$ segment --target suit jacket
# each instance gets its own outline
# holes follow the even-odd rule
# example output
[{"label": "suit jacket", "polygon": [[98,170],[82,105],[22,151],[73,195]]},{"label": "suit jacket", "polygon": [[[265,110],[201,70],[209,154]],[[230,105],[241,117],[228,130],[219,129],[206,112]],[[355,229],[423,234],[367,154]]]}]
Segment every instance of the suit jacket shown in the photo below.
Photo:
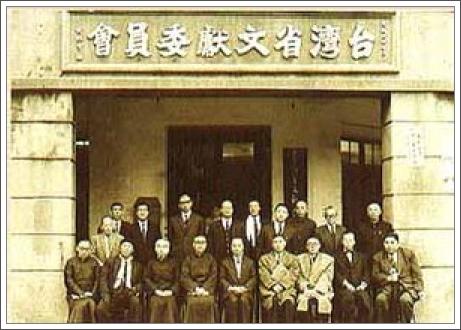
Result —
[{"label": "suit jacket", "polygon": [[214,222],[210,227],[208,233],[208,250],[213,256],[218,263],[222,262],[225,258],[231,255],[230,245],[233,238],[238,237],[243,238],[243,228],[242,223],[233,218],[231,226],[229,230],[225,231],[221,221]]},{"label": "suit jacket", "polygon": [[287,249],[292,251],[292,253],[299,254],[306,252],[306,242],[308,238],[314,235],[317,227],[316,222],[309,218],[294,217],[291,221],[295,229],[293,238],[290,244],[291,246]]},{"label": "suit jacket", "polygon": [[130,225],[129,234],[129,240],[133,243],[134,247],[134,257],[142,264],[146,266],[149,260],[153,257],[154,253],[154,248],[156,240],[161,239],[160,228],[160,224],[156,221],[148,220],[148,228],[147,237],[145,241],[142,234],[137,219]]},{"label": "suit jacket", "polygon": [[[415,255],[414,252],[409,249],[400,247],[397,252],[397,269],[399,273],[399,282],[404,291],[406,291],[411,294],[414,299],[419,299],[419,292],[423,291],[424,285],[421,270]],[[387,281],[387,277],[390,273],[391,268],[393,267],[392,262],[387,256],[386,251],[380,251],[373,256],[372,263],[372,274],[371,276],[372,282],[376,287],[379,292],[390,292],[391,284]]]},{"label": "suit jacket", "polygon": [[[112,295],[114,289],[114,285],[116,281],[118,273],[122,264],[120,256],[116,257],[108,260],[102,268],[101,277],[101,296],[103,297],[108,295]],[[140,292],[142,288],[143,274],[143,269],[141,264],[133,258],[132,263],[131,286]]]},{"label": "suit jacket", "polygon": [[[266,254],[272,251],[272,239],[276,236],[274,226],[274,221],[264,225],[262,229],[260,243],[260,248],[261,254]],[[284,230],[282,235],[285,239],[287,243],[286,248],[288,252],[293,252],[293,239],[296,230],[290,219],[286,219]]]},{"label": "suit jacket", "polygon": [[223,261],[221,265],[220,276],[220,281],[223,299],[227,299],[229,296],[228,290],[229,286],[244,286],[249,290],[244,294],[248,294],[253,297],[254,290],[256,283],[256,273],[255,266],[253,260],[248,257],[244,256],[242,257],[241,274],[239,279],[237,275],[237,271],[233,257],[228,257]]},{"label": "suit jacket", "polygon": [[322,246],[321,247],[321,251],[330,255],[333,256],[338,252],[342,250],[342,235],[346,232],[346,228],[344,226],[336,224],[335,229],[335,233],[333,236],[326,225],[327,224],[317,227],[316,232],[317,236],[320,238]]},{"label": "suit jacket", "polygon": [[178,263],[173,258],[168,256],[167,258],[162,261],[159,260],[155,257],[149,261],[148,265],[144,271],[144,278],[145,288],[149,295],[153,294],[155,290],[172,290],[174,296],[178,293],[179,275]]},{"label": "suit jacket", "polygon": [[[296,298],[296,283],[299,271],[299,265],[296,256],[286,251],[281,253],[280,264],[274,251],[263,255],[259,260],[258,265],[259,279],[260,277],[259,286],[262,306],[266,309],[269,309],[273,307],[273,300],[276,297],[280,305],[288,299],[294,303]],[[280,277],[275,275],[275,272],[280,266],[285,267],[287,271],[285,275]],[[273,288],[276,284],[280,284],[283,288],[283,290],[277,294],[274,292]]]},{"label": "suit jacket", "polygon": [[195,236],[201,235],[205,235],[205,223],[203,218],[199,214],[192,212],[186,226],[180,214],[174,216],[170,218],[168,226],[168,236],[171,243],[171,254],[179,263],[183,260],[185,256],[191,255],[193,251],[192,243]]},{"label": "suit jacket", "polygon": [[352,264],[348,259],[345,252],[341,252],[336,255],[335,260],[335,288],[343,288],[343,283],[345,279],[350,283],[356,287],[360,285],[362,281],[366,282],[369,286],[370,282],[369,273],[369,268],[365,258],[360,252],[353,251],[352,258]]},{"label": "suit jacket", "polygon": [[[305,253],[298,255],[298,259],[300,267],[300,270],[298,282],[298,287],[301,289],[306,285],[317,292],[318,308],[319,313],[324,314],[330,314],[332,309],[331,300],[333,296],[334,260],[333,256],[323,253],[319,253],[311,266],[309,253]],[[298,310],[307,310],[307,299],[301,291],[298,296]]]},{"label": "suit jacket", "polygon": [[363,253],[367,259],[371,264],[372,259],[375,254],[383,249],[383,244],[384,236],[393,231],[393,228],[391,224],[385,221],[381,220],[375,224],[371,223],[369,219],[363,221],[358,228],[357,237],[357,250]]},{"label": "suit jacket", "polygon": [[113,258],[119,255],[120,248],[120,244],[124,237],[116,233],[112,233],[109,237],[109,246],[110,254],[108,258],[106,256],[105,234],[102,233],[92,236],[91,241],[94,251],[94,255],[97,259],[100,264],[101,265],[106,262],[109,258]]},{"label": "suit jacket", "polygon": [[263,245],[259,243],[262,238],[261,233],[262,235],[262,230],[264,226],[265,225],[269,223],[269,220],[264,218],[260,217],[261,227],[259,234],[256,238],[256,245],[257,246],[253,247],[247,236],[247,218],[244,218],[242,222],[242,236],[245,248],[245,255],[249,256],[252,259],[256,262],[257,262],[262,253],[261,249]]},{"label": "suit jacket", "polygon": [[[121,222],[120,231],[117,233],[125,238],[129,235],[129,233],[130,223],[122,219]],[[116,229],[117,228],[114,228],[114,232]]]}]

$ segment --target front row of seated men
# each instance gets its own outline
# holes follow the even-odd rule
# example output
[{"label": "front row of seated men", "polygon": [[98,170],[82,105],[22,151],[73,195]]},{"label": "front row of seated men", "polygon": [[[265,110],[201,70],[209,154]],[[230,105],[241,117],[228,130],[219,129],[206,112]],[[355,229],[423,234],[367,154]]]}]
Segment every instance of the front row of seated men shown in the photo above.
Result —
[{"label": "front row of seated men", "polygon": [[[343,251],[334,257],[320,251],[321,242],[315,235],[307,239],[305,252],[298,255],[286,251],[286,242],[284,236],[275,236],[272,240],[272,251],[261,256],[257,264],[244,254],[244,244],[242,238],[233,238],[231,244],[232,256],[217,261],[207,250],[206,236],[198,235],[193,240],[193,253],[185,257],[180,270],[177,262],[169,256],[170,245],[168,240],[160,239],[155,242],[155,253],[145,269],[133,257],[133,244],[126,239],[121,242],[119,255],[108,259],[101,268],[98,261],[90,255],[91,245],[90,241],[80,241],[77,247],[77,255],[69,260],[65,267],[65,283],[68,291],[69,313],[69,322],[131,322],[174,323],[182,321],[187,323],[240,322],[250,323],[254,321],[254,305],[256,299],[260,299],[262,321],[268,323],[293,323],[328,322],[333,314],[339,315],[342,322],[355,322],[358,318],[363,322],[370,322],[371,308],[370,285],[377,292],[374,307],[376,322],[392,322],[388,315],[397,315],[400,321],[409,322],[413,315],[413,305],[421,297],[423,286],[421,273],[413,252],[400,246],[397,233],[389,233],[385,236],[382,251],[374,255],[371,276],[368,272],[365,260],[354,248],[355,238],[353,232],[345,232],[342,236]],[[143,299],[147,302],[143,309]]]}]

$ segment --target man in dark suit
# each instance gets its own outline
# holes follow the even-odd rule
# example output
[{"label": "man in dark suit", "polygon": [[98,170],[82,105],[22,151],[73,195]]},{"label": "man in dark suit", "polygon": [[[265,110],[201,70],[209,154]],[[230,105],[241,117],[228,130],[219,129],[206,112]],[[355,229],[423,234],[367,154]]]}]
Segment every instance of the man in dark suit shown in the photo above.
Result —
[{"label": "man in dark suit", "polygon": [[149,205],[144,202],[140,202],[135,205],[137,219],[130,225],[129,230],[128,239],[133,243],[134,249],[134,256],[143,266],[147,266],[148,261],[153,257],[154,246],[156,241],[161,237],[160,230],[160,224],[156,221],[149,220]]},{"label": "man in dark suit", "polygon": [[[97,308],[98,321],[103,323],[118,322],[141,322],[141,304],[140,299],[143,277],[143,272],[142,265],[132,257],[133,251],[133,244],[125,239],[121,244],[119,256],[108,260],[102,269],[100,289],[102,299]],[[128,320],[124,320],[125,311],[128,311]]]},{"label": "man in dark suit", "polygon": [[268,220],[261,217],[260,213],[261,209],[259,201],[253,200],[248,203],[249,214],[243,223],[243,232],[244,236],[243,241],[245,246],[244,248],[245,254],[251,258],[257,263],[258,260],[261,254],[259,242],[261,238],[262,226],[270,222]]},{"label": "man in dark suit", "polygon": [[362,222],[358,228],[357,237],[357,250],[364,254],[371,268],[372,258],[377,252],[381,251],[384,238],[388,233],[393,232],[393,228],[391,224],[381,219],[381,213],[382,215],[381,207],[376,203],[371,203],[367,208],[368,219]]},{"label": "man in dark suit", "polygon": [[178,206],[180,213],[170,218],[168,225],[168,237],[171,243],[171,255],[177,262],[179,267],[185,256],[193,254],[193,249],[192,245],[194,237],[205,234],[205,223],[202,216],[192,211],[193,202],[187,194],[180,195]]},{"label": "man in dark suit", "polygon": [[66,264],[64,270],[64,278],[67,291],[67,299],[69,307],[68,323],[79,323],[88,322],[93,323],[96,321],[95,312],[96,307],[95,300],[100,277],[100,268],[98,263],[95,259],[91,257],[91,246],[90,242],[86,240],[82,240],[78,244],[76,249],[77,255],[69,259]]},{"label": "man in dark suit", "polygon": [[117,233],[125,238],[127,238],[130,223],[124,220],[123,217],[123,213],[124,207],[122,203],[118,202],[115,202],[111,204],[110,209],[110,213],[113,220],[114,230]]},{"label": "man in dark suit", "polygon": [[293,225],[289,219],[288,221],[289,213],[287,206],[283,203],[278,203],[274,209],[274,216],[272,222],[264,225],[262,229],[260,243],[260,254],[266,254],[272,251],[273,238],[277,236],[283,236],[286,243],[286,250],[292,253],[291,245],[289,244],[292,240],[295,234],[295,229]]},{"label": "man in dark suit", "polygon": [[368,291],[369,287],[369,269],[365,259],[361,253],[355,251],[355,236],[353,232],[344,232],[342,240],[343,250],[335,256],[335,275],[334,279],[335,285],[335,297],[336,295],[334,310],[336,315],[335,322],[346,323],[366,323],[370,322],[371,308],[370,296]]},{"label": "man in dark suit", "polygon": [[292,251],[292,253],[296,254],[300,254],[305,252],[305,248],[307,239],[315,234],[317,224],[313,220],[308,217],[308,208],[307,202],[302,200],[298,200],[295,205],[294,212],[295,216],[291,220],[292,223],[295,229],[295,233],[293,237],[291,242],[288,242],[288,249]]},{"label": "man in dark suit", "polygon": [[372,282],[375,284],[377,293],[375,300],[375,313],[376,321],[380,323],[391,322],[410,323],[413,317],[413,308],[415,303],[423,297],[423,291],[424,285],[421,271],[414,252],[406,248],[400,247],[399,242],[399,236],[393,232],[384,236],[384,249],[373,256],[372,265]]},{"label": "man in dark suit", "polygon": [[341,243],[342,239],[342,235],[346,232],[346,228],[344,226],[336,224],[337,212],[333,206],[329,205],[324,208],[323,214],[327,224],[317,227],[316,231],[316,235],[320,238],[321,242],[321,251],[330,255],[335,256],[338,251],[342,248]]},{"label": "man in dark suit", "polygon": [[210,226],[208,233],[209,251],[218,263],[222,262],[225,258],[231,255],[231,242],[234,237],[243,237],[242,228],[242,224],[235,219],[233,219],[233,206],[231,200],[224,200],[221,205],[221,219]]},{"label": "man in dark suit", "polygon": [[253,260],[244,255],[244,246],[242,238],[233,238],[231,244],[232,256],[225,259],[221,264],[220,277],[220,281],[222,293],[224,309],[224,321],[227,323],[252,323],[254,292],[256,284],[256,272]]}]

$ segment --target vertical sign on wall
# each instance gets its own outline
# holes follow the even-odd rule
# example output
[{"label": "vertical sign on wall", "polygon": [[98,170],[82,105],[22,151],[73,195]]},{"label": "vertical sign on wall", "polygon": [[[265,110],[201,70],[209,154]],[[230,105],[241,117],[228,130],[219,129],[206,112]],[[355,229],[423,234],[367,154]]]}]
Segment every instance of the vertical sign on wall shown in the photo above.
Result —
[{"label": "vertical sign on wall", "polygon": [[407,147],[408,159],[410,166],[414,167],[418,167],[423,166],[425,153],[424,146],[424,133],[421,127],[417,126],[413,126],[408,130],[407,141]]},{"label": "vertical sign on wall", "polygon": [[299,200],[307,200],[307,148],[283,148],[283,173],[284,195],[284,200],[291,211],[295,203]]}]

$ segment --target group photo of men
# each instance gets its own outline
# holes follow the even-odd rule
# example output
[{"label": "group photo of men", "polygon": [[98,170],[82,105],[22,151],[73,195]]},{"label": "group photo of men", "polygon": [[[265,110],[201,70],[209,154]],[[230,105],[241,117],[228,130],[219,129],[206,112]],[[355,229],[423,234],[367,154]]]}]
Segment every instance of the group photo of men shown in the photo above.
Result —
[{"label": "group photo of men", "polygon": [[239,220],[234,215],[234,206],[231,200],[223,200],[214,217],[206,219],[193,210],[193,201],[189,195],[183,193],[178,200],[178,213],[168,219],[167,231],[163,232],[158,218],[152,216],[148,203],[142,201],[135,203],[135,217],[132,222],[125,221],[123,204],[115,201],[110,207],[110,214],[103,216],[97,231],[89,239],[78,242],[75,256],[69,259],[64,268],[69,310],[68,323],[98,322],[103,323],[404,323],[415,322],[414,305],[424,297],[424,285],[420,267],[414,252],[400,244],[399,236],[390,223],[382,219],[379,203],[370,203],[366,210],[367,217],[354,232],[336,222],[339,214],[333,205],[323,207],[323,219],[317,222],[309,218],[307,201],[298,200],[291,211],[284,203],[276,204],[268,218],[262,216],[260,203],[256,200],[248,201],[247,216]]}]

